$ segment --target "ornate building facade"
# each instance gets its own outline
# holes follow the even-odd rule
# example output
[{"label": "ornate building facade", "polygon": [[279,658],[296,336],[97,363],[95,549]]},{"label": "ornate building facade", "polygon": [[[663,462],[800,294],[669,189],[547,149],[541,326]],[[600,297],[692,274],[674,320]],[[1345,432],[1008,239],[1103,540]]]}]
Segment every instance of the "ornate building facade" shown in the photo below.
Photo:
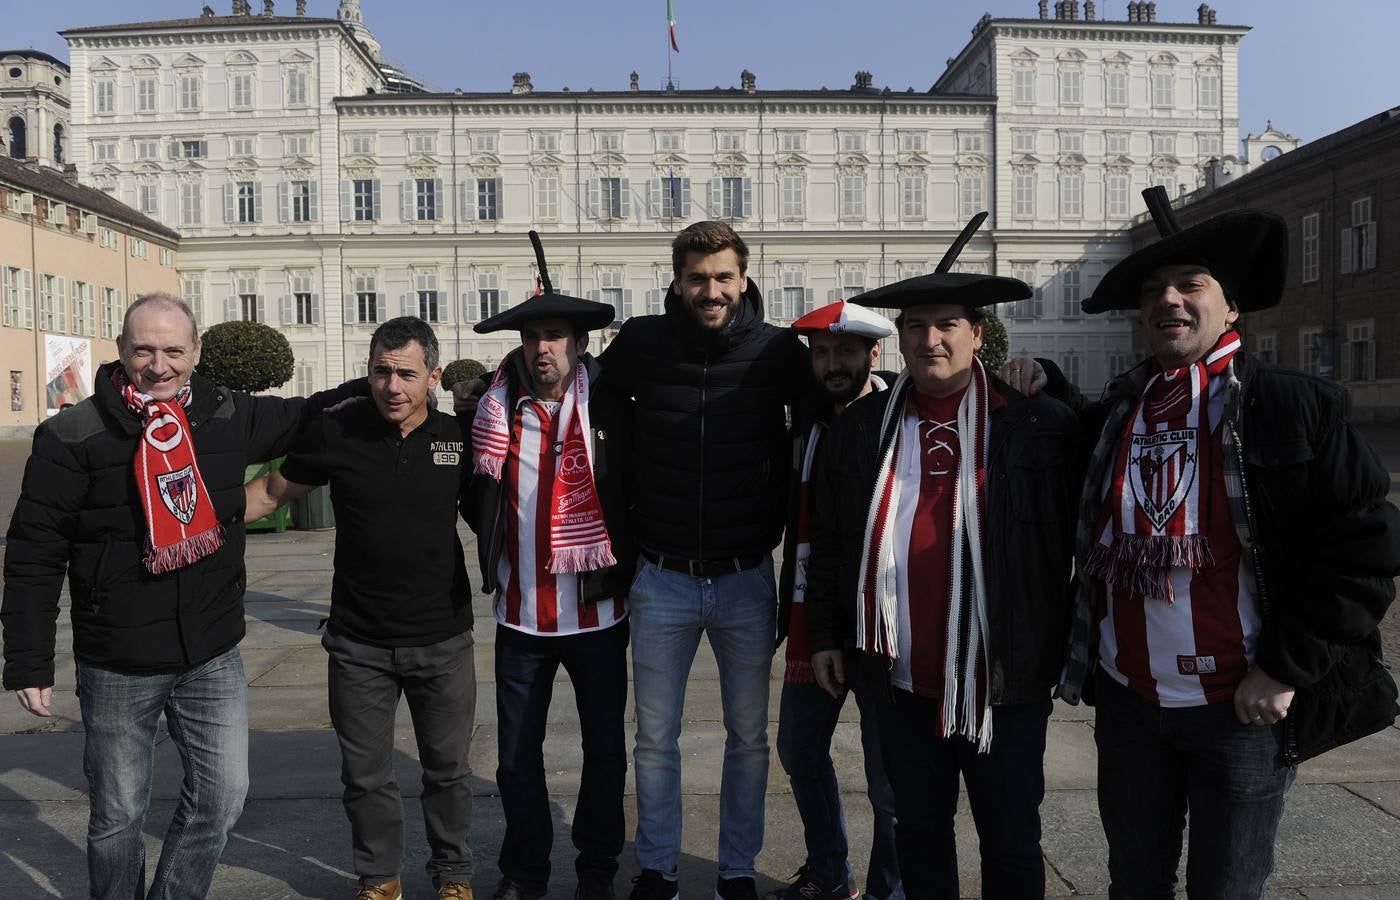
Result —
[{"label": "ornate building facade", "polygon": [[710,217],[731,221],[751,245],[750,276],[765,293],[769,318],[785,323],[815,304],[930,270],[967,218],[985,208],[993,217],[961,257],[960,267],[1020,277],[1037,287],[1034,299],[1001,308],[1014,349],[1054,356],[1081,385],[1095,385],[1129,365],[1131,322],[1125,318],[1081,319],[1078,302],[1129,244],[1126,236],[1142,187],[1163,182],[1175,193],[1202,184],[1213,159],[1232,158],[1238,145],[1237,68],[1245,27],[1218,25],[1206,6],[1192,24],[1155,22],[1155,3],[1131,3],[1128,21],[1100,21],[1092,4],[1062,3],[1032,19],[983,19],[930,91],[892,92],[861,71],[847,89],[764,90],[747,70],[736,88],[708,90],[628,90],[535,91],[527,73],[517,73],[510,91],[419,93],[381,59],[356,0],[341,0],[337,18],[245,14],[71,29],[73,156],[84,179],[181,232],[181,288],[208,322],[250,317],[279,326],[293,343],[299,366],[290,390],[305,392],[362,370],[375,323],[407,311],[436,323],[447,358],[474,357],[492,366],[513,342],[472,333],[472,323],[526,297],[536,281],[525,230],[543,233],[557,286],[616,305],[620,317],[658,311],[670,279],[669,238],[685,224]]}]

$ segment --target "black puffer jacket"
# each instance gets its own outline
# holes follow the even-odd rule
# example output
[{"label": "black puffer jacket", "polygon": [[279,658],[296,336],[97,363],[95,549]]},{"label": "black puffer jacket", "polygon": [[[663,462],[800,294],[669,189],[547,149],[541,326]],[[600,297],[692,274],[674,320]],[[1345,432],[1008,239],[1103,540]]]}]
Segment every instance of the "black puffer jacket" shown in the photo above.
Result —
[{"label": "black puffer jacket", "polygon": [[[636,546],[628,522],[628,494],[631,414],[629,402],[618,394],[599,389],[602,377],[596,360],[586,355],[582,358],[590,377],[589,418],[593,441],[593,475],[616,565],[578,575],[580,595],[585,602],[595,602],[626,595],[636,569]],[[497,582],[498,565],[505,548],[506,503],[508,496],[501,482],[487,476],[478,476],[473,479],[469,497],[469,524],[478,537],[478,561],[482,575],[482,592],[493,596],[501,586]],[[529,378],[522,359],[518,353],[510,376],[519,382]]]},{"label": "black puffer jacket", "polygon": [[[1008,403],[991,414],[983,565],[986,576],[991,702],[998,705],[1046,700],[1062,669],[1070,617],[1074,524],[1080,474],[1077,464],[1078,425],[1075,414],[1064,404],[1045,395],[1027,399],[993,378],[990,383]],[[843,649],[854,642],[859,572],[868,510],[877,475],[881,418],[889,395],[881,392],[857,400],[838,418],[825,439],[813,484],[812,552],[808,562],[807,602],[812,651]]]},{"label": "black puffer jacket", "polygon": [[202,479],[226,533],[222,548],[197,562],[167,574],[152,575],[141,562],[147,529],[132,465],[143,423],[122,401],[111,381],[114,362],[98,369],[94,396],[41,424],[36,430],[18,502],[7,535],[3,597],[4,688],[13,689],[54,685],[55,628],[65,568],[69,578],[75,656],[83,663],[130,674],[184,671],[234,647],[244,635],[244,479],[246,465],[281,455],[314,412],[349,395],[343,388],[307,399],[256,398],[218,386],[196,373],[191,380],[193,395],[187,411]]},{"label": "black puffer jacket", "polygon": [[630,318],[600,358],[610,388],[635,398],[634,429],[633,528],[641,547],[657,553],[689,559],[713,559],[766,553],[777,545],[783,530],[788,467],[785,407],[814,385],[807,351],[794,331],[764,323],[761,294],[751,281],[739,308],[726,329],[710,333],[697,326],[673,289],[665,300],[665,315]]}]

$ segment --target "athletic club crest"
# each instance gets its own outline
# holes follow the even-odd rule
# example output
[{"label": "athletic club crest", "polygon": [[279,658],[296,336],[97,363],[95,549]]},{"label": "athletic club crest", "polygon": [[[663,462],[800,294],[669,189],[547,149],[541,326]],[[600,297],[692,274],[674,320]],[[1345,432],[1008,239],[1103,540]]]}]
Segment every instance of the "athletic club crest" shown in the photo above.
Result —
[{"label": "athletic club crest", "polygon": [[1198,456],[1195,446],[1195,433],[1188,429],[1176,429],[1132,436],[1129,455],[1128,477],[1138,505],[1155,529],[1160,531],[1179,509],[1191,489],[1196,477]]},{"label": "athletic club crest", "polygon": [[189,525],[194,516],[198,501],[198,488],[193,465],[188,465],[183,468],[169,473],[157,475],[158,492],[166,508],[185,525]]}]

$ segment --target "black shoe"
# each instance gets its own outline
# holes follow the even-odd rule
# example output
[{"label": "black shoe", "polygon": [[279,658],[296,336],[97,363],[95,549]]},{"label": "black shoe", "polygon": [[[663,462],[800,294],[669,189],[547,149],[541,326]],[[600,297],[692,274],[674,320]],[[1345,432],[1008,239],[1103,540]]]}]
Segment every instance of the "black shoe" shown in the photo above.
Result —
[{"label": "black shoe", "polygon": [[740,877],[727,879],[722,877],[717,879],[715,894],[715,900],[758,900],[756,889],[755,879],[751,877]]},{"label": "black shoe", "polygon": [[659,871],[644,868],[640,874],[633,879],[634,885],[629,895],[629,900],[678,900],[679,894],[677,882],[665,878]]},{"label": "black shoe", "polygon": [[793,875],[793,881],[784,887],[766,894],[764,900],[859,900],[861,895],[852,882],[846,878],[834,883],[823,882],[810,876],[805,865]]},{"label": "black shoe", "polygon": [[597,873],[582,873],[579,877],[575,893],[575,900],[615,900],[614,879],[611,874]]},{"label": "black shoe", "polygon": [[545,895],[531,893],[524,890],[519,884],[508,878],[502,878],[492,896],[491,900],[539,900]]}]

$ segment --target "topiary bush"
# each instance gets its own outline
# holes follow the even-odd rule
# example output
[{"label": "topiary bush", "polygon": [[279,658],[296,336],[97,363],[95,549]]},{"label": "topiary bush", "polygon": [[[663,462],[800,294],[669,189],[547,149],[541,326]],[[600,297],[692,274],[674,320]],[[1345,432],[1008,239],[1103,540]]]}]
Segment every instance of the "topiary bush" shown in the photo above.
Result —
[{"label": "topiary bush", "polygon": [[485,366],[479,361],[467,358],[454,361],[448,364],[444,369],[441,382],[443,389],[450,391],[455,384],[474,380],[485,373]]},{"label": "topiary bush", "polygon": [[244,321],[229,321],[212,326],[203,333],[201,359],[196,371],[215,382],[235,390],[250,392],[264,391],[287,383],[294,374],[294,355],[289,343],[282,333],[268,325]]},{"label": "topiary bush", "polygon": [[1009,339],[1004,325],[990,309],[983,309],[982,332],[982,346],[976,353],[988,371],[994,373],[1005,364],[1009,351]]}]

